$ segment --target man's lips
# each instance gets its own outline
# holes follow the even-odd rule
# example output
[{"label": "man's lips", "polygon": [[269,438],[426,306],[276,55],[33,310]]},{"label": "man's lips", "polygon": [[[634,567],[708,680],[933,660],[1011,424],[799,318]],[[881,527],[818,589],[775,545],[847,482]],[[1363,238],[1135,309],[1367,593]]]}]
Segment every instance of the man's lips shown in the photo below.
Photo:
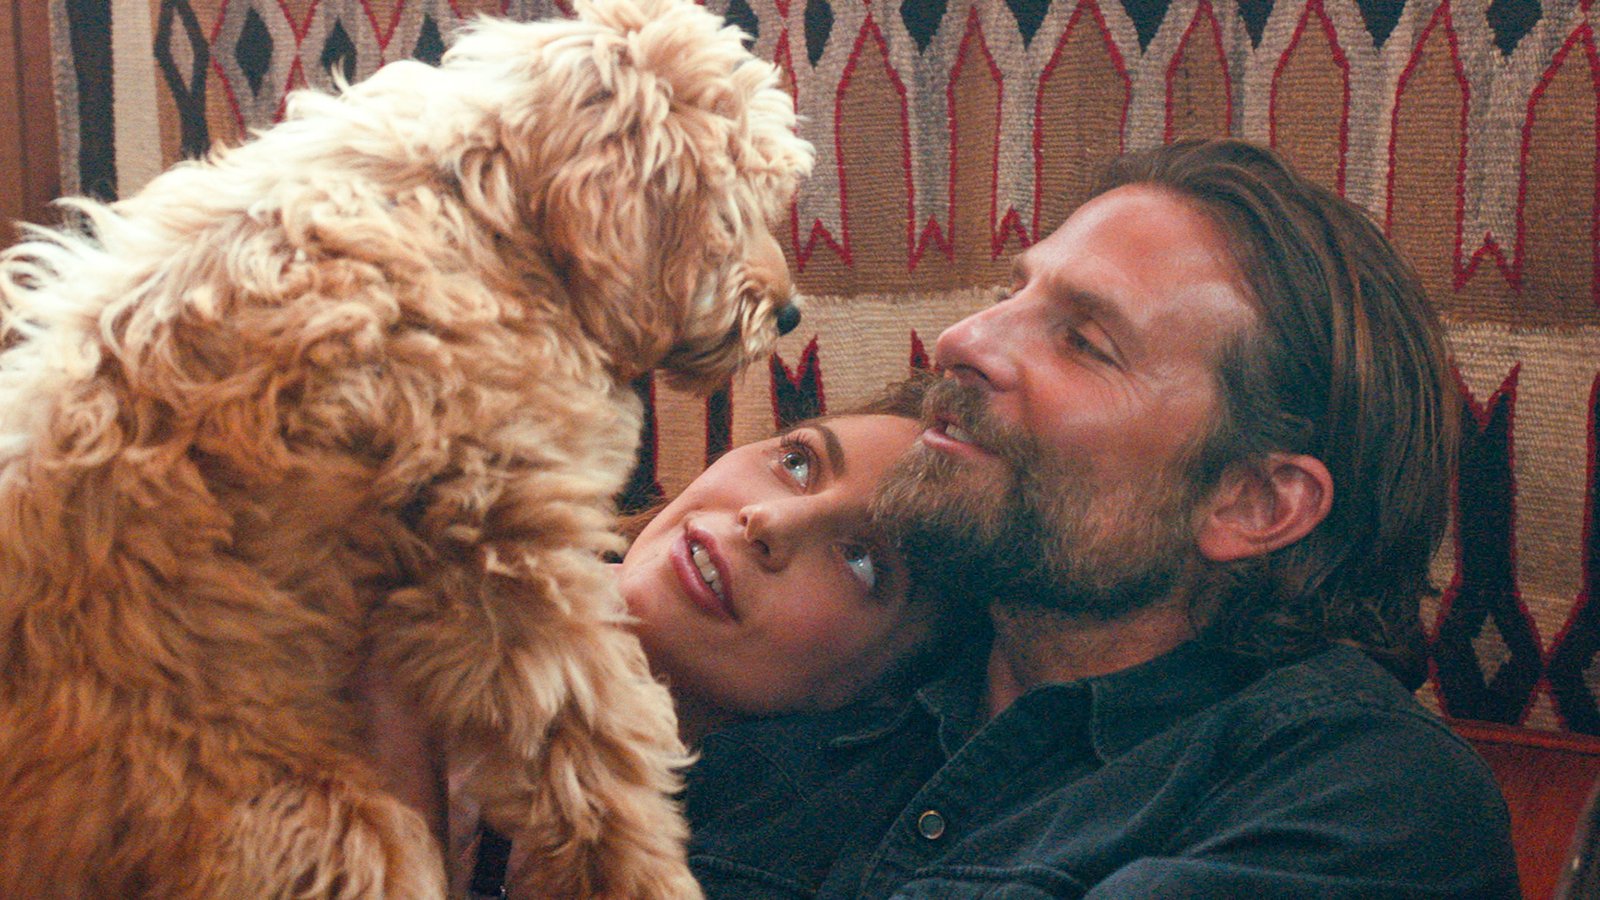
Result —
[{"label": "man's lips", "polygon": [[970,432],[950,420],[939,419],[926,429],[921,436],[922,442],[931,449],[949,454],[956,454],[970,456],[994,456],[976,442]]},{"label": "man's lips", "polygon": [[727,598],[731,597],[728,570],[717,549],[715,543],[709,535],[691,526],[671,546],[670,557],[675,573],[688,596],[694,604],[715,618],[731,620],[735,618],[733,607]]}]

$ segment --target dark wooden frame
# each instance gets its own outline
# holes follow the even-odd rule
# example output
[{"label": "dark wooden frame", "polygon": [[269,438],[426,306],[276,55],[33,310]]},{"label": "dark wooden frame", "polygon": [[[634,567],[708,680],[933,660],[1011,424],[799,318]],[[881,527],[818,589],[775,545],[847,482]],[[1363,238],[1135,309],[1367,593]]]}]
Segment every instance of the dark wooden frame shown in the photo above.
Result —
[{"label": "dark wooden frame", "polygon": [[1456,732],[1472,744],[1494,772],[1507,801],[1524,897],[1528,900],[1547,900],[1557,896],[1556,890],[1571,853],[1583,819],[1587,799],[1600,779],[1600,738],[1572,733],[1552,733],[1495,724],[1457,720],[1450,722]]},{"label": "dark wooden frame", "polygon": [[60,194],[59,156],[50,65],[49,4],[40,0],[0,0],[0,246],[7,246],[15,240],[14,221],[48,222],[53,220],[47,204]]}]

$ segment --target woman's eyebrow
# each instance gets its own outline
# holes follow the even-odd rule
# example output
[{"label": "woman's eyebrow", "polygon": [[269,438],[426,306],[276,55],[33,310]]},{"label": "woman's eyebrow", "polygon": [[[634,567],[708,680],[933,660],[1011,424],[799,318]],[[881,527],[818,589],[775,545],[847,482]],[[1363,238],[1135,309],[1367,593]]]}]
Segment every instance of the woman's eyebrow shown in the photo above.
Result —
[{"label": "woman's eyebrow", "polygon": [[846,459],[841,442],[833,430],[824,424],[814,422],[810,427],[819,433],[822,437],[829,468],[836,478],[846,474]]},{"label": "woman's eyebrow", "polygon": [[831,477],[842,476],[846,470],[846,457],[841,442],[833,430],[824,423],[829,417],[819,416],[794,423],[783,432],[783,436],[791,436],[803,430],[815,431],[821,438],[824,447],[823,458]]}]

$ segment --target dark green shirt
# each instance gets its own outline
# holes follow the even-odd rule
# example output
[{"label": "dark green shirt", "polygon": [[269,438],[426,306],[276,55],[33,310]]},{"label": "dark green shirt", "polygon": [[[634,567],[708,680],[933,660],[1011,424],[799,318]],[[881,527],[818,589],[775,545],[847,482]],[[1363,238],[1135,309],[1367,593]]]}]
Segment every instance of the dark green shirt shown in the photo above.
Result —
[{"label": "dark green shirt", "polygon": [[1506,807],[1484,762],[1387,673],[1355,649],[1339,647],[1264,674],[1245,671],[1224,655],[1192,642],[1143,665],[1106,676],[1035,688],[980,728],[975,713],[982,694],[983,662],[976,657],[899,708],[869,708],[748,723],[707,738],[687,788],[691,865],[712,898],[774,898],[1315,897],[1517,897],[1518,893]]}]

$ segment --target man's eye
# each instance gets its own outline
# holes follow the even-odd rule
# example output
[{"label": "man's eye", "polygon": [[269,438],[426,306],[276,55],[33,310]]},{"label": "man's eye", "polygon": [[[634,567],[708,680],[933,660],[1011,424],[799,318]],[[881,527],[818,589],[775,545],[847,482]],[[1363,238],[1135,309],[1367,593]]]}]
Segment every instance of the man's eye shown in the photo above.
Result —
[{"label": "man's eye", "polygon": [[799,449],[791,449],[782,453],[778,460],[779,464],[802,488],[809,485],[811,461],[808,455]]},{"label": "man's eye", "polygon": [[855,545],[848,545],[843,548],[843,556],[846,564],[854,575],[864,584],[869,591],[875,587],[877,575],[872,555],[869,549],[863,546]]},{"label": "man's eye", "polygon": [[1089,355],[1099,361],[1110,363],[1113,362],[1112,358],[1076,329],[1070,329],[1066,335],[1066,343],[1071,350]]}]

